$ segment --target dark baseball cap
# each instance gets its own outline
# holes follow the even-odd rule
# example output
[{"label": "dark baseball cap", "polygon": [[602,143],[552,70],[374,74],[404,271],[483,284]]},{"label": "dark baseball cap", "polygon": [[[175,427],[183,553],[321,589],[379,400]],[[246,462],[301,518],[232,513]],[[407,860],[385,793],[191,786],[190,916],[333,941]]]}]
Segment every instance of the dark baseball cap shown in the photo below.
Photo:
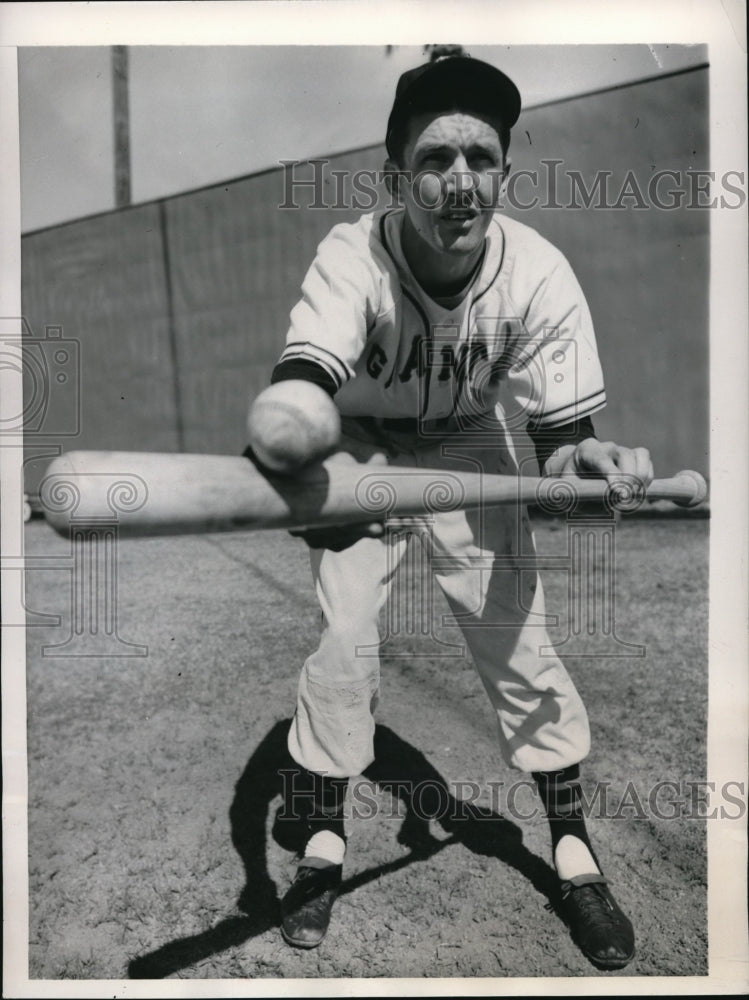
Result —
[{"label": "dark baseball cap", "polygon": [[483,116],[497,120],[508,129],[516,124],[521,110],[521,99],[519,91],[511,79],[494,66],[465,54],[443,56],[402,74],[398,82],[393,106],[389,117],[386,136],[386,144],[389,155],[394,156],[393,142],[408,120],[414,116],[425,112],[452,111],[475,112]]}]

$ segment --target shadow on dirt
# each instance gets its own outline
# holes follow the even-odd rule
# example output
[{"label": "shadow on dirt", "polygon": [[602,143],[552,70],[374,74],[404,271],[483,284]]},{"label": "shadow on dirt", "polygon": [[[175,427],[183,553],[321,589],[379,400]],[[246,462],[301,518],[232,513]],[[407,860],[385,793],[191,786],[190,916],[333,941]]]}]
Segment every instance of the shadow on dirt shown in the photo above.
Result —
[{"label": "shadow on dirt", "polygon": [[[272,836],[285,851],[300,852],[304,844],[306,812],[309,801],[297,767],[288,754],[286,740],[290,719],[279,721],[256,748],[238,782],[230,812],[233,843],[245,866],[246,882],[237,903],[244,916],[227,917],[205,932],[175,940],[128,963],[128,976],[132,979],[161,979],[280,925],[280,910],[276,886],[266,867],[266,822],[271,803],[281,795],[284,800],[275,813]],[[524,875],[538,893],[547,897],[550,908],[557,910],[558,881],[550,865],[524,847],[519,826],[490,809],[456,799],[450,792],[446,781],[420,752],[382,724],[375,731],[375,761],[362,776],[399,799],[406,812],[397,840],[410,849],[408,854],[345,879],[339,893],[343,896],[382,876],[428,858],[458,842],[476,854],[493,857]],[[447,836],[437,839],[430,831],[430,820],[436,820]]]}]

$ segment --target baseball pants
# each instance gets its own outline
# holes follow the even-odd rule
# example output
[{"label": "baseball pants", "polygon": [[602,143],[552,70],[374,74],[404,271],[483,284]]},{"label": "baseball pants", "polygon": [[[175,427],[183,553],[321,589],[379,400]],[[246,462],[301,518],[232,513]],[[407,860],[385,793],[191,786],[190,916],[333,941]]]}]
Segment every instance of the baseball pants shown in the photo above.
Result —
[{"label": "baseball pants", "polygon": [[[512,505],[436,513],[412,522],[427,550],[433,577],[442,590],[466,642],[497,719],[501,754],[509,766],[526,772],[558,770],[580,761],[589,753],[589,727],[584,705],[560,659],[552,652],[546,628],[543,586],[535,566],[535,547],[526,509]],[[404,531],[387,532],[383,538],[364,538],[342,551],[310,549],[313,579],[322,614],[322,630],[318,649],[304,662],[288,744],[293,759],[307,769],[333,777],[358,776],[373,760],[374,714],[380,691],[380,663],[377,655],[380,615],[409,540]],[[382,464],[517,475],[517,464],[511,440],[499,422],[495,433],[470,441],[463,430],[428,443],[389,431],[387,437],[363,431],[355,421],[345,420],[340,460]]]}]

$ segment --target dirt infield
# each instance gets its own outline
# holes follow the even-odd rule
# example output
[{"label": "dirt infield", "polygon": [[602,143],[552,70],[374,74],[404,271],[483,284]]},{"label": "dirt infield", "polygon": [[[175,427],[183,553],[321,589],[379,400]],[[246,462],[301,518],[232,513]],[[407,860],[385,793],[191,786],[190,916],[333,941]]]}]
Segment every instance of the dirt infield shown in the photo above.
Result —
[{"label": "dirt infield", "polygon": [[[62,642],[71,629],[71,571],[32,568],[27,575],[27,607],[63,617],[60,626],[28,628],[30,977],[45,979],[597,976],[570,940],[558,912],[546,825],[527,785],[501,763],[488,702],[468,658],[455,648],[460,632],[441,625],[442,596],[420,622],[387,638],[375,766],[357,782],[350,797],[345,882],[328,938],[316,952],[298,952],[284,945],[278,929],[278,901],[294,873],[295,825],[278,821],[286,734],[302,659],[314,648],[319,614],[311,588],[304,543],[276,532],[120,542],[117,554],[119,637],[148,647],[148,656],[115,658],[42,655],[42,647]],[[583,772],[591,802],[590,833],[619,900],[635,922],[639,954],[623,975],[705,975],[707,968],[705,822],[695,815],[690,782],[705,778],[708,521],[621,521],[616,532],[616,635],[621,642],[645,646],[645,656],[569,656],[566,661],[592,716],[593,749]],[[561,620],[551,633],[556,644],[567,636],[568,575],[552,562],[566,551],[566,526],[545,521],[536,526],[538,545],[552,566],[544,574],[549,612]],[[27,556],[67,555],[69,545],[36,519],[26,526]],[[587,635],[572,651],[595,653],[600,637]]]}]

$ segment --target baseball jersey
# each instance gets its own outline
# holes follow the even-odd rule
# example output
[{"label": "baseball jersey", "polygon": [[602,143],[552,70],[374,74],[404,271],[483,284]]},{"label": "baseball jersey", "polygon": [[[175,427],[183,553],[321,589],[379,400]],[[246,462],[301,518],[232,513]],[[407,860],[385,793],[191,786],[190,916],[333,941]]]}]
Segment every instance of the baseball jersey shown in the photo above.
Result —
[{"label": "baseball jersey", "polygon": [[401,248],[402,208],[379,215],[365,215],[354,223],[337,224],[322,242],[302,285],[302,297],[292,311],[286,345],[279,363],[301,360],[318,364],[334,388],[336,403],[342,415],[431,420],[456,414],[470,417],[493,409],[513,425],[548,430],[590,415],[605,406],[605,390],[589,309],[573,271],[563,254],[533,229],[496,213],[488,229],[483,256],[466,291],[452,300],[431,298],[414,279]]}]

